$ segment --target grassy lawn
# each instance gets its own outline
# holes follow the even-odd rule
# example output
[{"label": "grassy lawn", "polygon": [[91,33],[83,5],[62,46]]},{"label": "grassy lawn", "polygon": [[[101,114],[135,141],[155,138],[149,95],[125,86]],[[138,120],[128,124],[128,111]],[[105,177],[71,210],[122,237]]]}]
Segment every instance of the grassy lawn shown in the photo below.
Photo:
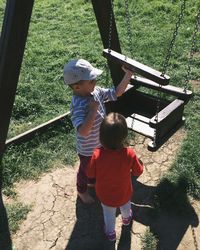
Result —
[{"label": "grassy lawn", "polygon": [[[71,91],[64,86],[62,73],[64,64],[71,58],[83,58],[88,60],[98,67],[105,70],[99,81],[100,86],[112,85],[112,82],[106,83],[106,61],[102,54],[102,45],[91,2],[87,0],[70,0],[66,1],[58,0],[35,0],[28,38],[10,125],[8,138],[10,138],[31,128],[68,111],[71,98]],[[135,59],[156,69],[161,70],[172,35],[180,8],[180,1],[143,1],[130,1],[129,11],[131,19],[132,47],[130,48],[125,20],[125,5],[121,0],[115,0],[114,4],[117,26],[123,53],[130,56],[131,49]],[[51,128],[44,134],[31,141],[18,146],[9,147],[4,154],[3,160],[4,190],[8,195],[13,183],[21,179],[36,178],[43,172],[47,171],[59,162],[71,164],[76,160],[74,140],[74,131],[67,119],[61,125]],[[199,200],[200,196],[200,149],[199,145],[200,137],[199,129],[200,119],[200,90],[196,90],[194,98],[188,104],[185,109],[187,138],[184,142],[182,149],[166,178],[173,183],[179,183],[180,178],[185,180],[188,193]],[[180,87],[184,86],[187,72],[187,59],[191,44],[191,39],[194,26],[195,13],[197,13],[198,1],[193,0],[187,1],[185,15],[175,43],[167,73],[171,78],[171,84]],[[200,80],[200,56],[195,56],[192,66],[192,80]],[[0,24],[2,23],[5,1],[0,0]],[[196,52],[200,53],[200,40],[198,31],[197,48]],[[189,89],[193,89],[190,84]]]}]

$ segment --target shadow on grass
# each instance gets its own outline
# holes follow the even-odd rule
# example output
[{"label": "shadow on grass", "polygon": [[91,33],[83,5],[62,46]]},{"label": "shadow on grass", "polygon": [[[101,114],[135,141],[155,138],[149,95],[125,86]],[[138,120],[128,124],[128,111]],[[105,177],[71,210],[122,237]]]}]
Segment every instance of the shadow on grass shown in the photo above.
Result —
[{"label": "shadow on grass", "polygon": [[[188,199],[187,192],[187,179],[180,178],[176,183],[177,184],[173,183],[167,179],[163,179],[160,184],[156,187],[148,186],[141,183],[134,179],[133,184],[135,188],[135,195],[132,200],[134,205],[133,210],[134,220],[144,225],[149,226],[150,230],[156,237],[158,241],[157,249],[168,250],[175,250],[179,245],[183,237],[187,230],[190,226],[192,227],[193,237],[193,242],[191,242],[191,248],[197,250],[199,249],[194,230],[193,229],[198,226],[199,222],[198,217],[194,209],[190,203]],[[134,230],[134,224],[133,226],[133,232]]]},{"label": "shadow on grass", "polygon": [[8,220],[6,210],[3,203],[2,196],[0,193],[0,249],[5,250],[12,250],[12,243],[9,228],[8,224]]}]

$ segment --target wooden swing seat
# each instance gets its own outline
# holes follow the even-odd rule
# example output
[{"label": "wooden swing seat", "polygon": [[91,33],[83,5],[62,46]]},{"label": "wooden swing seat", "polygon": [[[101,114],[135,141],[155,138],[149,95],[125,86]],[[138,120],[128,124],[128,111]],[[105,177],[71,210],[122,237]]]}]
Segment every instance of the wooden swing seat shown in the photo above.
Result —
[{"label": "wooden swing seat", "polygon": [[[183,116],[184,104],[184,100],[176,99],[171,102],[167,100],[163,99],[160,100],[160,109],[158,113],[158,121],[156,121],[157,103],[157,98],[145,93],[139,91],[132,86],[129,86],[129,89],[115,102],[108,102],[107,107],[108,112],[118,112],[125,116],[127,123],[128,128],[153,140],[147,145],[150,151],[155,151],[175,133],[179,127],[183,124],[184,120]],[[155,142],[154,140],[155,136]]]},{"label": "wooden swing seat", "polygon": [[[164,143],[177,131],[184,121],[183,113],[185,105],[193,95],[191,91],[169,85],[168,84],[170,78],[167,75],[161,76],[161,72],[155,70],[112,50],[104,49],[103,54],[106,58],[114,63],[120,64],[144,77],[136,76],[132,77],[131,82],[126,92],[116,102],[112,102],[107,105],[109,111],[118,112],[125,116],[128,127],[136,132],[148,137],[153,140],[148,145],[148,149],[151,151],[156,151]],[[175,97],[175,99],[171,101],[163,98],[159,98],[159,110],[157,110],[158,102],[158,97],[145,93],[139,90],[141,86],[156,90]]]},{"label": "wooden swing seat", "polygon": [[192,91],[188,90],[185,90],[182,88],[170,85],[162,86],[162,87],[157,83],[153,81],[142,77],[136,76],[137,77],[132,77],[131,82],[136,88],[141,86],[159,91],[160,92],[177,97],[182,100],[184,100],[185,104],[191,99],[193,95]]}]

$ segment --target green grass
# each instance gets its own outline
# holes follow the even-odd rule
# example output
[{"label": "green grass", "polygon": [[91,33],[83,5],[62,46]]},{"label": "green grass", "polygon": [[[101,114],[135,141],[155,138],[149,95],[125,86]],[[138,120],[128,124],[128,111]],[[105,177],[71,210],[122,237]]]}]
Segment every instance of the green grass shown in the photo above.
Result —
[{"label": "green grass", "polygon": [[8,220],[10,232],[14,234],[19,228],[20,224],[26,217],[28,213],[31,209],[32,208],[28,206],[18,202],[15,202],[15,203],[7,205],[6,207],[8,218]]},{"label": "green grass", "polygon": [[[64,86],[62,73],[64,64],[71,58],[85,58],[97,67],[104,69],[104,73],[99,80],[101,86],[111,86],[113,82],[106,83],[106,60],[102,56],[102,45],[91,2],[82,0],[69,1],[55,0],[36,0],[34,6],[19,82],[8,135],[9,138],[36,126],[69,110],[71,91]],[[170,42],[180,8],[180,1],[142,1],[129,1],[130,9],[133,54],[136,59],[161,71],[168,46]],[[64,128],[71,125],[67,122],[64,126],[55,128],[29,142],[16,147],[9,147],[3,157],[4,175],[4,187],[10,187],[14,182],[28,178],[37,178],[41,173],[54,167],[58,161],[73,163],[75,159],[74,131]],[[199,92],[196,92],[193,100],[189,102],[185,109],[187,137],[178,156],[167,178],[171,183],[178,183],[179,177],[186,177],[187,183],[187,192],[196,198],[200,199],[200,187],[199,178],[200,172],[199,135],[198,128],[200,123],[199,106]],[[199,5],[197,0],[187,1],[185,15],[176,40],[167,72],[171,78],[171,84],[178,86],[184,86],[184,81],[187,70],[187,56],[190,48],[196,10]],[[123,53],[129,56],[130,52],[128,41],[126,24],[124,19],[125,7],[123,1],[117,0],[113,3],[121,45]],[[192,79],[199,80],[200,57],[196,57],[192,65]],[[0,0],[0,21],[3,20],[3,13],[6,1]],[[197,47],[199,52],[200,41],[198,32]]]},{"label": "green grass", "polygon": [[17,146],[12,146],[7,149],[4,155],[2,163],[3,167],[3,177],[4,193],[11,196],[13,192],[12,187],[14,182],[17,182],[22,179],[37,179],[41,173],[49,171],[51,169],[61,165],[61,163],[64,164],[73,165],[76,159],[75,141],[74,134],[71,124],[67,118],[63,123],[50,127],[44,134],[38,135],[32,140]]},{"label": "green grass", "polygon": [[149,227],[145,232],[145,233],[142,239],[142,250],[156,250],[157,248],[157,240],[156,238],[150,230]]}]

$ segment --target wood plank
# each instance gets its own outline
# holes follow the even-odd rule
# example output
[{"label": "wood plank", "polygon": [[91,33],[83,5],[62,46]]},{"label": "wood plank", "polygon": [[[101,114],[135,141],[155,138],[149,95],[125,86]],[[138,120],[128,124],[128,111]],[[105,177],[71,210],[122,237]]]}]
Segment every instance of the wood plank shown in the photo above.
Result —
[{"label": "wood plank", "polygon": [[183,116],[182,118],[176,125],[171,127],[169,131],[162,137],[157,140],[155,144],[153,140],[148,143],[148,150],[154,152],[158,150],[170,137],[172,137],[175,132],[184,124],[185,119]]},{"label": "wood plank", "polygon": [[28,139],[32,138],[35,134],[43,131],[49,127],[51,125],[53,125],[69,115],[70,112],[68,112],[64,114],[50,120],[44,123],[39,125],[34,128],[27,131],[16,136],[12,138],[7,140],[6,143],[6,147],[7,147],[12,144],[16,144],[27,141]]},{"label": "wood plank", "polygon": [[150,122],[150,126],[152,127],[156,127],[167,119],[174,114],[175,114],[174,120],[178,115],[180,113],[182,117],[182,115],[184,107],[184,101],[177,99],[176,99],[168,105],[158,113],[157,120],[156,122],[156,114],[155,116],[151,118]]},{"label": "wood plank", "polygon": [[140,115],[136,113],[134,113],[130,115],[131,118],[132,116],[132,118],[145,123],[148,124],[149,124],[150,119],[147,117]]},{"label": "wood plank", "polygon": [[140,63],[135,60],[129,58],[113,50],[104,49],[103,52],[103,54],[107,59],[122,65],[135,72],[143,76],[148,79],[152,80],[162,85],[168,85],[170,78],[168,75],[161,76],[162,73],[141,63]]},{"label": "wood plank", "polygon": [[152,139],[154,136],[154,129],[149,126],[149,125],[145,123],[132,118],[133,117],[127,117],[126,120],[128,128],[136,132]]},{"label": "wood plank", "polygon": [[179,87],[173,86],[171,85],[161,86],[157,83],[153,81],[143,77],[135,76],[137,77],[132,77],[131,82],[131,84],[135,85],[136,87],[141,86],[142,86],[153,89],[157,90],[161,92],[176,96],[177,97],[180,99],[187,101],[187,100],[191,99],[193,95],[192,91],[188,90],[184,91],[184,89]]}]

